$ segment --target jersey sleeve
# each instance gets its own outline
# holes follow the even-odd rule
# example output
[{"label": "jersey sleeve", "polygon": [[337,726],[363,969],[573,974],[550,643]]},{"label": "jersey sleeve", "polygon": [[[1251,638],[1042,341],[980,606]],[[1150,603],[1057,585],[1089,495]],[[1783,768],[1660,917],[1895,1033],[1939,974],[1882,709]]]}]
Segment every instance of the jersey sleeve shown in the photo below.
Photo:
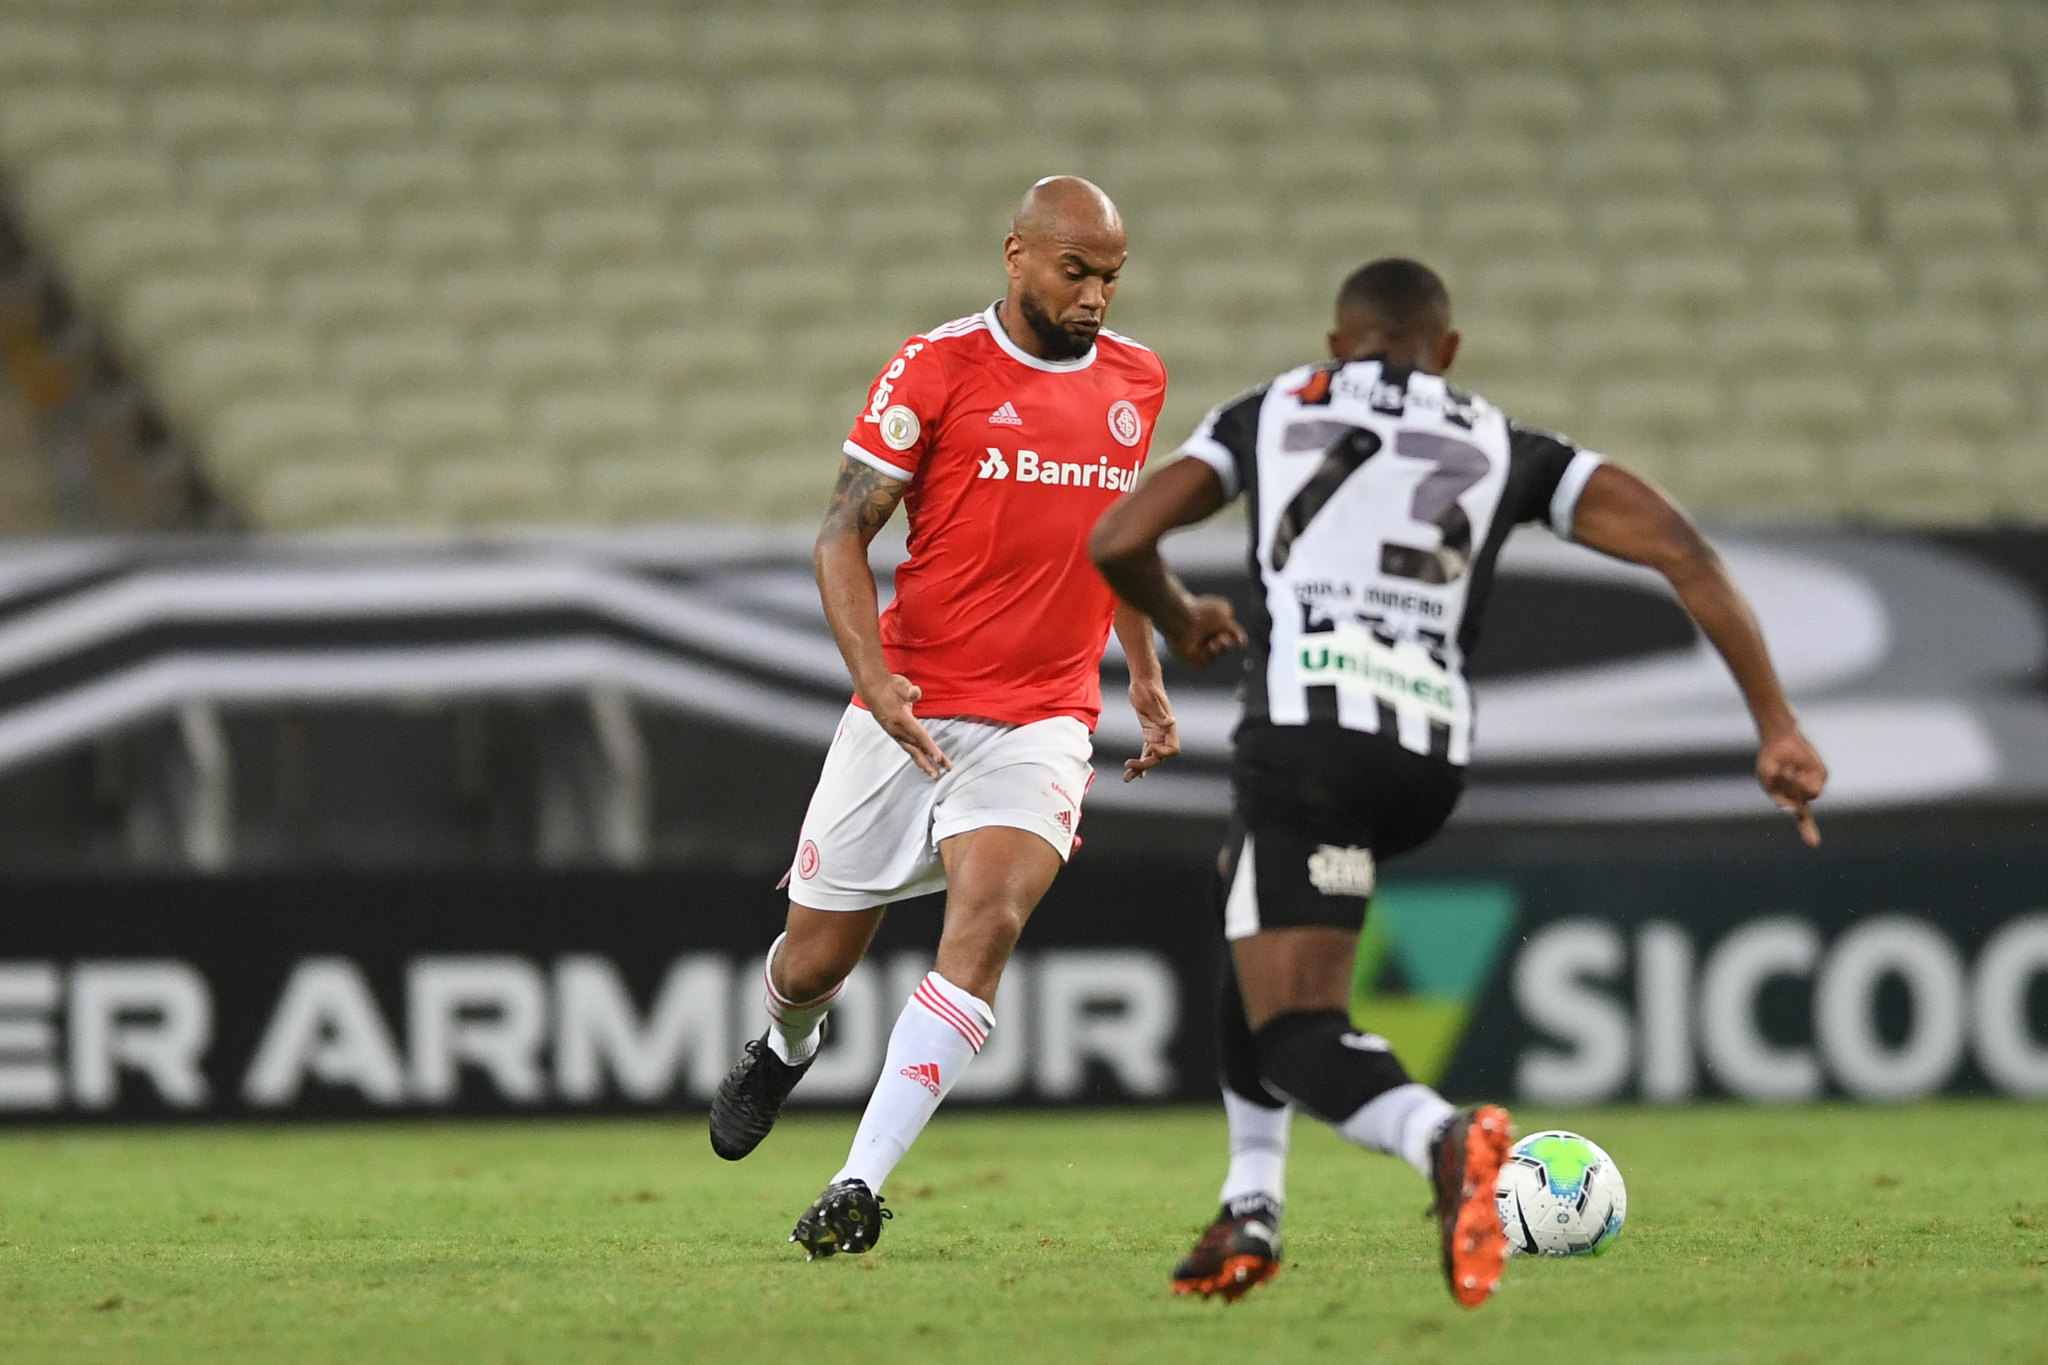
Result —
[{"label": "jersey sleeve", "polygon": [[929,340],[918,336],[905,344],[872,383],[866,404],[842,446],[844,454],[896,479],[913,479],[932,446],[947,396],[946,370]]},{"label": "jersey sleeve", "polygon": [[1179,455],[1200,460],[1215,470],[1222,485],[1226,503],[1239,497],[1255,479],[1258,424],[1267,386],[1260,386],[1211,410],[1180,448]]},{"label": "jersey sleeve", "polygon": [[1576,447],[1561,437],[1509,422],[1510,486],[1518,492],[1515,504],[1510,510],[1513,523],[1546,522],[1560,538],[1570,540],[1578,501],[1594,471],[1606,460],[1601,454]]}]

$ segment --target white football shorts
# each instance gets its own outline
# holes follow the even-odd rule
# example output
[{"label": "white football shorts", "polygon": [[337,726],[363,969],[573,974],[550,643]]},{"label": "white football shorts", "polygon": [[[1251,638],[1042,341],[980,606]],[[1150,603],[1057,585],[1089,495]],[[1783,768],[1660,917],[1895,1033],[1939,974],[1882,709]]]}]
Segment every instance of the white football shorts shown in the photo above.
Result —
[{"label": "white football shorts", "polygon": [[1040,835],[1065,859],[1070,856],[1086,790],[1092,778],[1092,743],[1086,726],[1069,716],[1016,725],[961,718],[924,718],[922,724],[953,765],[936,780],[926,776],[865,708],[849,705],[830,749],[803,824],[789,885],[790,899],[801,906],[828,911],[858,911],[941,890],[947,883],[938,845],[957,834],[989,826],[1015,827]]}]

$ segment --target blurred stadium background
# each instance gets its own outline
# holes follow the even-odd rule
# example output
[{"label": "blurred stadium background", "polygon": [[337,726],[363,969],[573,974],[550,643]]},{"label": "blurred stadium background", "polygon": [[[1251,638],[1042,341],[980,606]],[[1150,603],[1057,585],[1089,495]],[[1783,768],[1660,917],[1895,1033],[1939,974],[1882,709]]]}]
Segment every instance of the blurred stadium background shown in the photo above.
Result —
[{"label": "blurred stadium background", "polygon": [[[1455,1064],[1464,1082],[1547,1097],[1910,1093],[1946,1087],[2048,1093],[2048,994],[2038,921],[2021,921],[2048,773],[2048,10],[2036,3],[978,4],[287,3],[283,0],[0,0],[0,531],[0,868],[13,882],[0,957],[223,953],[223,1036],[246,1053],[300,941],[253,949],[291,899],[396,1010],[407,947],[635,950],[626,975],[645,996],[677,944],[750,952],[846,686],[808,585],[807,548],[843,434],[873,374],[905,336],[984,305],[1002,289],[998,244],[1020,190],[1055,171],[1094,177],[1124,209],[1133,251],[1111,321],[1164,355],[1173,384],[1155,455],[1170,450],[1210,404],[1320,350],[1336,282],[1370,255],[1415,253],[1445,271],[1467,339],[1458,378],[1528,421],[1556,426],[1656,477],[1722,531],[1836,774],[1822,860],[1803,864],[1747,776],[1746,721],[1688,625],[1654,585],[1533,545],[1502,576],[1472,799],[1405,912],[1394,896],[1362,997],[1398,997],[1445,1067],[1472,1017],[1520,1039],[1509,978],[1571,1002],[1542,1025],[1577,1048],[1531,1086],[1506,1045]],[[1751,973],[1815,971],[1818,929],[1847,933],[1904,885],[1998,976],[1979,1062],[1911,1023],[1952,977],[1949,957],[1862,955],[1879,1040],[1857,1055],[1835,1018],[1827,1072],[1770,1070],[1811,1002],[1701,969],[1780,1040],[1719,1043],[1615,1035],[1572,973],[1624,973],[1649,1005],[1686,998],[1694,963],[1743,916],[1791,905],[1810,927],[1742,949]],[[1074,896],[1131,898],[1150,857],[1190,903],[1221,824],[1228,687],[1176,675],[1190,755],[1134,796],[1098,783]],[[1186,1004],[1168,1091],[1114,1070],[1092,1094],[1202,1093],[1198,1006]],[[745,899],[747,927],[663,945],[659,905]],[[1034,1056],[1039,1097],[1083,1094],[1079,1014]],[[1510,928],[1587,916],[1628,929],[1515,959]],[[49,1073],[0,1106],[113,1105],[111,1083]],[[38,969],[0,982],[0,1013],[48,1011],[83,979]],[[1189,573],[1229,590],[1242,552],[1225,532],[1187,542]],[[1126,904],[1097,931],[1045,926],[1041,947],[1159,934]],[[1139,1016],[1166,998],[1115,972],[1093,980]],[[533,1100],[496,1071],[460,1091],[484,1106]],[[144,1065],[139,1113],[188,1104]],[[859,1093],[865,1033],[849,1023],[841,1090]],[[730,1037],[697,1033],[691,1095]],[[1194,1003],[1203,966],[1162,947]],[[1088,995],[1049,955],[1042,985]],[[1493,946],[1463,955],[1430,922]]]}]

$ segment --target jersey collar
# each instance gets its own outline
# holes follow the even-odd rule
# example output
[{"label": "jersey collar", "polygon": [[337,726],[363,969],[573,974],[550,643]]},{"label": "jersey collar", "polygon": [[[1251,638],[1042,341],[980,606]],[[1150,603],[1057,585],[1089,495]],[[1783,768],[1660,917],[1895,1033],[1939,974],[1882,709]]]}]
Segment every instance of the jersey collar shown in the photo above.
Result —
[{"label": "jersey collar", "polygon": [[983,315],[989,331],[1000,348],[1012,358],[1028,367],[1042,371],[1058,373],[1074,372],[1086,369],[1093,363],[1100,348],[1099,342],[1084,355],[1070,361],[1052,361],[1033,356],[1019,348],[1008,335],[997,316],[998,301],[988,307]]}]

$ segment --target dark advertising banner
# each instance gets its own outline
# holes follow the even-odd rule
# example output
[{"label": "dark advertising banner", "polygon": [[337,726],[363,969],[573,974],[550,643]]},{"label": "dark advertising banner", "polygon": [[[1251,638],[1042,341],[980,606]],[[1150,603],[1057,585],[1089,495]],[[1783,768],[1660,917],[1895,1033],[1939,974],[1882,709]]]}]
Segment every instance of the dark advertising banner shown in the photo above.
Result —
[{"label": "dark advertising banner", "polygon": [[[407,878],[294,877],[6,888],[0,901],[0,1118],[49,1120],[623,1111],[703,1107],[745,1040],[767,1027],[760,1003],[762,954],[781,926],[784,902],[766,883],[684,874]],[[1093,866],[1069,869],[1036,916],[997,1001],[997,1029],[953,1097],[961,1103],[1060,1104],[1183,1100],[1214,1095],[1209,1012],[1217,954],[1209,924],[1209,875],[1202,866]],[[930,964],[941,920],[936,898],[896,906],[834,1011],[832,1034],[796,1098],[812,1104],[859,1103],[873,1085],[896,1014]]]},{"label": "dark advertising banner", "polygon": [[[758,882],[682,874],[503,878],[291,878],[11,887],[0,910],[0,1116],[17,1121],[608,1112],[702,1108],[743,1040],[760,1032],[760,955],[780,925],[781,898]],[[1549,1104],[1708,1098],[1791,1101],[1838,1096],[1882,1102],[1961,1090],[2048,1097],[2048,852],[2019,845],[2002,851],[1472,859],[1424,861],[1385,884],[1362,944],[1356,1006],[1362,1024],[1389,1037],[1416,1074],[1459,1096],[1490,1095]],[[998,1029],[951,1102],[1054,1105],[1205,1100],[1215,1095],[1211,1010],[1217,949],[1208,869],[1198,860],[1115,860],[1081,855],[1034,919],[997,1003]],[[939,908],[929,900],[897,907],[835,1011],[833,1037],[796,1098],[810,1104],[858,1104],[873,1083],[896,1012],[930,962]]]}]

